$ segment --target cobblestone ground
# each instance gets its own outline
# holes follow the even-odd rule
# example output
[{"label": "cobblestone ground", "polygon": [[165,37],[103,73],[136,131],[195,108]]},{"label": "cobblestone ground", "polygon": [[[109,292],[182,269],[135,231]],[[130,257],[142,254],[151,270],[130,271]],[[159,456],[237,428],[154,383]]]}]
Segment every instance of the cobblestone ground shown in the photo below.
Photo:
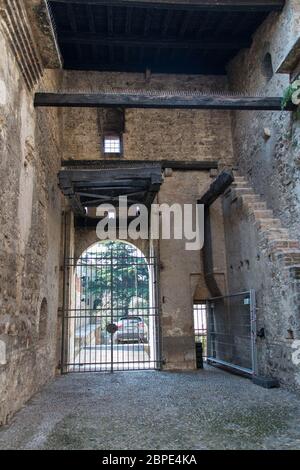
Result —
[{"label": "cobblestone ground", "polygon": [[197,372],[131,372],[71,374],[57,378],[32,399],[14,418],[12,423],[0,429],[0,449],[113,449],[182,450],[215,449],[300,449],[300,396],[281,389],[266,390],[255,385],[249,380],[213,368]]}]

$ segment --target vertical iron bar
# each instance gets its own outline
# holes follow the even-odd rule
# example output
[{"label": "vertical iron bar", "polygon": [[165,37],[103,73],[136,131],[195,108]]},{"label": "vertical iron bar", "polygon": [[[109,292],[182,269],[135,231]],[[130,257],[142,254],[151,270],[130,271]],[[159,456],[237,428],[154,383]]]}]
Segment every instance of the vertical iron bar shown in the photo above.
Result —
[{"label": "vertical iron bar", "polygon": [[65,313],[66,305],[66,298],[65,300],[66,292],[66,254],[67,232],[66,225],[67,219],[67,215],[65,210],[64,212],[64,231],[63,254],[63,288],[62,311],[62,330],[61,353],[61,373],[63,374],[65,373],[64,369],[65,363],[65,346],[66,348],[65,339],[65,321],[66,311]]},{"label": "vertical iron bar", "polygon": [[[113,247],[111,247],[110,254],[110,273],[111,293],[111,297],[110,295],[111,301],[111,325],[113,324]],[[111,356],[111,368],[110,370],[112,374],[113,372],[113,332],[111,332]]]},{"label": "vertical iron bar", "polygon": [[154,246],[151,254],[153,266],[154,288],[154,294],[155,304],[154,308],[155,316],[155,320],[154,324],[155,330],[155,345],[152,346],[156,348],[155,361],[156,359],[156,366],[159,370],[162,369],[162,357],[161,357],[163,345],[162,342],[162,336],[161,313],[160,297],[159,270],[160,256],[159,245],[155,256]]},{"label": "vertical iron bar", "polygon": [[250,292],[250,313],[251,335],[251,345],[252,363],[253,375],[257,375],[258,371],[257,362],[257,357],[256,340],[257,336],[256,335],[257,326],[256,325],[256,305],[255,290],[251,289]]}]

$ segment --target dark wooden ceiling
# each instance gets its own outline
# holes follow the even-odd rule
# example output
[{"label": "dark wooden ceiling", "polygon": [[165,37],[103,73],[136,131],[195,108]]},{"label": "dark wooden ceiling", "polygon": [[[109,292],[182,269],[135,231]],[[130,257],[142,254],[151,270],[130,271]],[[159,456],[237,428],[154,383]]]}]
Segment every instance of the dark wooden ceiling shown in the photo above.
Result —
[{"label": "dark wooden ceiling", "polygon": [[161,2],[153,1],[113,0],[109,1],[93,0],[53,0],[49,2],[52,13],[59,44],[66,69],[143,72],[148,69],[155,73],[183,73],[224,74],[227,62],[241,49],[251,46],[252,35],[270,12],[281,10],[285,1],[277,0],[208,1],[166,0]]}]

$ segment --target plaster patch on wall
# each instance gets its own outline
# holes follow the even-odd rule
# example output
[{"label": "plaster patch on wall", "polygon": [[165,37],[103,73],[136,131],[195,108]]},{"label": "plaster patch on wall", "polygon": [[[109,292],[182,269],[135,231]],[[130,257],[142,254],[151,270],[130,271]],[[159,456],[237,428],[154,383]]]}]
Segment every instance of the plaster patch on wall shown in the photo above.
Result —
[{"label": "plaster patch on wall", "polygon": [[27,243],[30,232],[31,224],[31,219],[33,199],[34,170],[32,166],[27,166],[27,168],[22,168],[20,178],[20,195],[18,207],[18,215],[21,247],[21,250],[24,251]]},{"label": "plaster patch on wall", "polygon": [[2,106],[6,105],[7,101],[7,93],[6,86],[3,80],[0,80],[0,105]]},{"label": "plaster patch on wall", "polygon": [[0,340],[0,365],[5,365],[7,363],[6,356],[6,343],[4,341]]}]

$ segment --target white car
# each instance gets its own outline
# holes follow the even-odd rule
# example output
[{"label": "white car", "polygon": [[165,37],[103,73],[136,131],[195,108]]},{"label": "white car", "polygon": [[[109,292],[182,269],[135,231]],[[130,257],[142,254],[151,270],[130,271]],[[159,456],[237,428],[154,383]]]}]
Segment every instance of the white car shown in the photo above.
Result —
[{"label": "white car", "polygon": [[148,328],[144,321],[143,321],[141,317],[137,316],[126,316],[128,317],[123,317],[116,323],[118,330],[116,331],[114,340],[118,343],[130,342],[134,342],[147,343],[148,341]]}]

